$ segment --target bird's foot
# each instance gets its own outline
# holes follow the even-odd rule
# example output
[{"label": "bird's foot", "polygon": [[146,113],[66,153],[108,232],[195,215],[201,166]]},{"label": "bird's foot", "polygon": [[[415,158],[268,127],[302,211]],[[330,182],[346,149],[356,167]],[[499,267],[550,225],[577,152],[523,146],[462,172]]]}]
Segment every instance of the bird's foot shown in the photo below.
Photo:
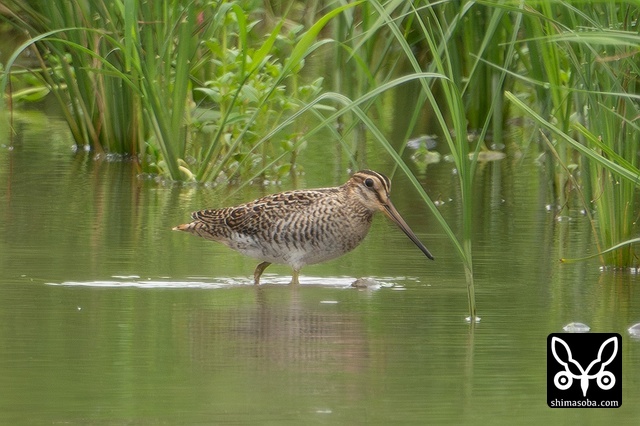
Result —
[{"label": "bird's foot", "polygon": [[270,265],[271,265],[271,263],[266,261],[257,265],[257,266],[254,272],[254,284],[259,286],[260,282],[260,278],[265,269]]}]

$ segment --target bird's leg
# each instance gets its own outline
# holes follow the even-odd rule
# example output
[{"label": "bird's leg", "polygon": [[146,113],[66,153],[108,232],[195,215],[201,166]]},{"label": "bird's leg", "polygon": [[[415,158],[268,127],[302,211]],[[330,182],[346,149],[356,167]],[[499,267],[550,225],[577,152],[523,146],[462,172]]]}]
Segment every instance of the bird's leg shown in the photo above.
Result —
[{"label": "bird's leg", "polygon": [[295,270],[294,268],[293,272],[291,284],[298,285],[299,283],[299,270]]},{"label": "bird's leg", "polygon": [[257,265],[257,266],[254,272],[254,283],[255,285],[259,285],[260,278],[265,269],[270,265],[271,265],[271,263],[266,261]]}]

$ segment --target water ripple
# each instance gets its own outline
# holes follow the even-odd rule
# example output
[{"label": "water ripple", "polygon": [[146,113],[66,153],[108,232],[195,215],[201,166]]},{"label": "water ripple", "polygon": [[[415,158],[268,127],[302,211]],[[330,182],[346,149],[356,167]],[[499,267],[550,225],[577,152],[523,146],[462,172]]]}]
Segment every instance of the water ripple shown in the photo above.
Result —
[{"label": "water ripple", "polygon": [[[187,277],[187,280],[174,280],[169,277],[164,277],[160,279],[142,279],[138,276],[132,275],[116,275],[107,280],[81,281],[45,282],[46,285],[72,287],[119,288],[169,289],[174,288],[218,289],[245,286],[253,286],[253,281],[243,277],[219,277],[210,281],[202,277]],[[352,288],[352,284],[356,281],[353,277],[323,277],[305,276],[300,279],[300,286],[313,286],[337,288]],[[368,278],[377,285],[368,287],[369,291],[382,288],[405,289],[404,282],[409,281],[417,281],[417,278],[405,277]],[[290,285],[290,277],[273,275],[265,276],[261,287],[286,285]]]}]

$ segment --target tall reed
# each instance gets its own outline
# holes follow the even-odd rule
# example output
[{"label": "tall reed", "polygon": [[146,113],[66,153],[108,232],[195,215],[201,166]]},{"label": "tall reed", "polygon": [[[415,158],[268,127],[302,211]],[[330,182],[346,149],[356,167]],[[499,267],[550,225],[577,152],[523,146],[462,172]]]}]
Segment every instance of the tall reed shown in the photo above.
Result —
[{"label": "tall reed", "polygon": [[[349,155],[351,166],[361,167],[361,160],[351,144],[352,130],[360,127],[364,128],[379,148],[383,150],[408,177],[421,199],[430,210],[449,238],[462,261],[467,284],[469,317],[471,324],[478,320],[475,295],[472,248],[472,199],[471,190],[476,161],[474,154],[471,159],[467,139],[467,120],[462,91],[454,82],[448,39],[450,35],[438,23],[436,11],[429,6],[418,9],[405,2],[382,3],[378,1],[369,1],[359,9],[342,16],[342,20],[353,17],[352,28],[360,28],[362,24],[366,30],[347,43],[338,46],[346,51],[345,57],[355,62],[349,70],[357,74],[356,79],[368,79],[369,88],[365,92],[353,91],[354,99],[342,93],[324,93],[315,98],[284,122],[282,126],[304,114],[312,114],[318,118],[317,125],[305,133],[308,137],[318,132],[327,131],[331,132]],[[403,147],[389,141],[376,121],[377,113],[375,106],[382,102],[386,93],[407,84],[418,82],[419,87],[417,110],[426,104],[433,110],[439,133],[443,135],[454,159],[461,190],[462,228],[459,236],[446,221],[401,156]],[[372,45],[385,46],[401,60],[409,64],[409,72],[404,75],[396,75],[389,69],[379,69],[374,76],[364,58],[370,58],[366,50]],[[431,52],[437,52],[426,66],[420,63],[414,53],[413,47],[405,38],[408,24],[417,29],[421,40]],[[319,105],[335,104],[336,111],[321,115]],[[415,127],[420,111],[416,111],[407,130],[407,139]],[[349,123],[341,132],[336,130],[336,122]],[[433,95],[436,90],[443,95],[437,98]],[[263,137],[270,138],[278,128]],[[386,33],[386,40],[375,39]],[[356,19],[360,15],[365,24]],[[427,72],[422,68],[428,68],[432,72]],[[484,126],[490,125],[485,121]]]},{"label": "tall reed", "polygon": [[[321,16],[299,18],[309,26],[304,32],[287,19],[288,10],[321,10],[320,3],[282,2],[271,8],[261,32],[253,32],[256,14],[242,7],[244,2],[146,2],[77,0],[70,2],[41,2],[32,7],[26,1],[13,20],[33,36],[10,59],[1,82],[3,91],[18,53],[33,45],[39,48],[43,80],[59,100],[78,146],[90,144],[96,151],[125,152],[138,156],[144,169],[166,174],[175,180],[211,181],[222,178],[279,176],[294,169],[298,151],[312,133],[326,131],[336,138],[354,167],[366,163],[367,130],[411,180],[452,241],[463,262],[468,285],[470,318],[476,317],[471,242],[471,190],[477,154],[491,136],[499,146],[509,104],[546,130],[542,142],[555,204],[564,209],[576,202],[570,195],[579,191],[588,211],[596,209],[601,249],[629,239],[634,230],[639,144],[636,119],[639,115],[637,48],[640,43],[635,26],[640,13],[636,2],[532,1],[478,1],[408,2],[399,0],[340,3]],[[407,120],[405,140],[413,134],[424,109],[432,110],[434,133],[441,135],[454,158],[463,200],[461,230],[458,237],[441,217],[402,159],[403,143],[388,141],[376,118],[384,113],[384,93],[411,82],[418,86],[414,112]],[[298,76],[306,57],[330,41],[320,39],[321,32],[332,20],[338,63],[333,92],[323,93],[321,78],[305,85]],[[629,266],[635,261],[632,247],[603,257],[604,265]],[[305,113],[315,117],[315,127],[300,129],[295,119]],[[473,150],[467,142],[467,131],[477,130],[481,138]],[[504,91],[510,104],[502,103]]]},{"label": "tall reed", "polygon": [[[631,239],[635,232],[635,196],[640,178],[637,153],[640,145],[636,120],[639,114],[637,47],[640,43],[640,38],[633,26],[640,10],[635,4],[624,2],[610,3],[579,3],[564,1],[554,1],[529,7],[526,13],[530,29],[546,29],[534,31],[527,43],[532,51],[531,59],[533,64],[536,51],[541,53],[541,60],[547,70],[539,74],[532,65],[528,82],[534,82],[538,102],[528,106],[518,97],[508,93],[510,101],[550,133],[550,143],[555,154],[547,159],[552,163],[558,161],[556,172],[556,194],[560,205],[565,206],[569,201],[567,196],[569,164],[574,162],[574,152],[582,154],[579,165],[580,202],[585,203],[584,209],[596,211],[598,238],[598,252]],[[603,265],[623,268],[632,266],[636,263],[633,246],[629,244],[601,255]]]},{"label": "tall reed", "polygon": [[190,63],[195,59],[198,42],[195,36],[207,30],[206,25],[199,25],[196,13],[205,13],[205,8],[196,6],[195,2],[135,2],[118,0],[88,1],[79,0],[70,2],[39,2],[30,7],[23,3],[13,18],[33,36],[12,57],[7,66],[8,72],[19,52],[33,45],[38,48],[39,56],[44,72],[40,75],[57,99],[78,146],[90,146],[95,151],[137,156],[144,165],[154,149],[162,153],[162,159],[171,178],[177,180],[184,179],[177,160],[184,154],[186,136],[185,125],[189,113],[190,85]]},{"label": "tall reed", "polygon": [[[11,57],[2,81],[2,89],[6,86],[12,66],[20,52],[33,46],[39,48],[43,80],[56,96],[78,146],[90,146],[94,151],[132,155],[137,158],[143,170],[168,176],[172,180],[207,181],[238,176],[267,163],[275,156],[281,160],[288,155],[289,162],[282,161],[274,168],[276,175],[284,173],[295,165],[296,152],[291,142],[299,137],[300,128],[282,133],[272,140],[256,144],[258,132],[267,131],[297,108],[296,97],[309,98],[318,93],[323,79],[317,79],[309,84],[298,84],[296,75],[302,67],[305,57],[324,42],[318,42],[320,30],[335,16],[359,3],[354,3],[338,7],[321,17],[305,32],[285,31],[285,17],[279,18],[273,27],[266,27],[267,35],[251,32],[256,23],[253,11],[243,9],[244,2],[229,1],[209,3],[189,0],[168,2],[137,2],[120,0],[76,1],[69,2],[43,2],[31,7],[23,1],[14,16],[14,23],[31,34],[32,38]],[[278,49],[290,52],[285,62],[278,59]]]},{"label": "tall reed", "polygon": [[[502,55],[491,54],[491,43],[501,43],[507,33],[502,27],[512,23],[501,9],[487,9],[472,2],[466,2],[460,7],[454,8],[454,3],[429,4],[418,7],[401,2],[393,3],[397,9],[373,0],[372,5],[379,17],[378,26],[389,32],[393,41],[393,50],[402,52],[402,59],[409,63],[412,77],[420,81],[419,106],[426,102],[435,117],[435,122],[439,128],[436,132],[444,138],[455,164],[461,196],[461,231],[459,236],[452,230],[399,155],[385,139],[377,137],[379,142],[395,160],[397,165],[405,172],[452,242],[462,262],[467,284],[469,321],[474,324],[478,319],[475,295],[472,243],[472,226],[473,198],[471,194],[479,150],[484,146],[484,137],[492,126],[502,128],[502,105],[500,93],[506,81],[507,69],[514,56],[514,48],[507,48]],[[476,144],[475,152],[470,152],[467,135],[471,123],[480,132],[480,143]],[[467,33],[468,25],[479,19],[476,23],[485,29],[483,37]],[[373,26],[365,38],[379,33],[379,29]],[[416,124],[419,112],[417,108],[409,123]],[[497,61],[501,67],[496,69],[486,65],[492,61]],[[486,104],[478,106],[477,97],[486,97]],[[476,86],[483,86],[489,92],[482,94],[477,91]],[[487,79],[492,83],[488,86],[474,83]],[[413,44],[408,42],[407,31],[412,31]],[[464,40],[466,50],[460,48],[460,40]],[[423,51],[415,55],[419,45]],[[499,136],[502,132],[496,131],[494,136]],[[497,90],[497,94],[492,94],[490,90]],[[412,128],[406,130],[409,137]]]}]

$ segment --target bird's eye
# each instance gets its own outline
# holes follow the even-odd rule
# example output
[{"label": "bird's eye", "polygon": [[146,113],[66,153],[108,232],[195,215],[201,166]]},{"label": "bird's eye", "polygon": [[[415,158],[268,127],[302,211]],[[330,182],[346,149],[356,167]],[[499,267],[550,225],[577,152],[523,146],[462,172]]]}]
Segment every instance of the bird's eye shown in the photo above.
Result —
[{"label": "bird's eye", "polygon": [[372,188],[374,186],[374,182],[371,178],[367,178],[364,182],[365,184],[368,188]]}]

